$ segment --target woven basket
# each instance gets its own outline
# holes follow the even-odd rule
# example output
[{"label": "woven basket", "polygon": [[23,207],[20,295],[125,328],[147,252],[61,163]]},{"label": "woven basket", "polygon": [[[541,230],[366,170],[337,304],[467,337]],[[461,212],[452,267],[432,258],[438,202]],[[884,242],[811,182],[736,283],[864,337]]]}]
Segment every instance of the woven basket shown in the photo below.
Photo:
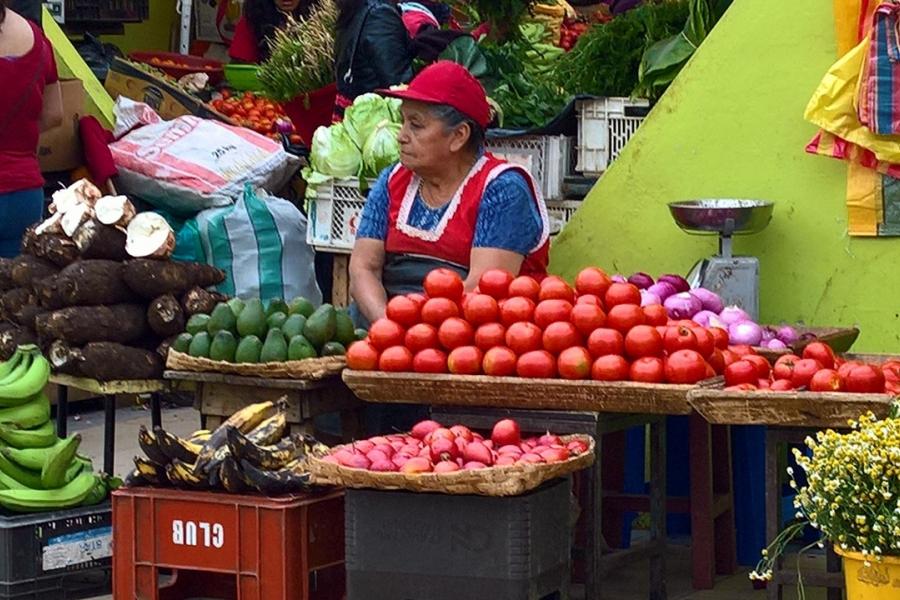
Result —
[{"label": "woven basket", "polygon": [[211,372],[250,377],[281,379],[293,379],[316,380],[339,374],[346,365],[346,357],[340,356],[314,358],[295,361],[260,363],[232,363],[204,358],[193,357],[170,349],[166,365],[169,370],[199,372]]},{"label": "woven basket", "polygon": [[351,468],[324,461],[317,457],[310,457],[308,466],[314,483],[364,489],[393,490],[461,495],[502,496],[516,496],[537,488],[543,483],[590,467],[595,459],[593,437],[573,435],[561,438],[566,442],[578,439],[589,443],[589,448],[587,452],[559,463],[514,465],[438,474],[434,473],[408,474],[393,472],[383,473]]}]

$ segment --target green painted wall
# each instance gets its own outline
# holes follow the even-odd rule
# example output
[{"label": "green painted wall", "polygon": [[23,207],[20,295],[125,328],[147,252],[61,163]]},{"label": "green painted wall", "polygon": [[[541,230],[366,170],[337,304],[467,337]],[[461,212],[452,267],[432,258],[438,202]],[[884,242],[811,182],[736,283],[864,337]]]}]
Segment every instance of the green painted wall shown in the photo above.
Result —
[{"label": "green painted wall", "polygon": [[[102,36],[103,41],[117,45],[126,53],[139,50],[154,51],[169,51],[173,27],[177,27],[178,19],[176,11],[177,0],[150,0],[150,19],[141,23],[124,25],[125,31],[123,35]],[[177,40],[177,28],[175,34]]]},{"label": "green painted wall", "polygon": [[570,278],[584,265],[597,264],[617,272],[687,272],[696,261],[716,251],[715,238],[689,236],[678,229],[668,214],[666,202],[707,197],[742,197],[768,199],[776,203],[773,221],[762,234],[736,239],[735,252],[757,255],[761,262],[761,319],[766,322],[801,321],[811,325],[859,325],[863,332],[854,350],[874,352],[900,352],[900,239],[849,238],[845,205],[846,165],[836,160],[808,155],[802,150],[816,130],[801,118],[810,95],[837,55],[831,2],[823,0],[737,0],[629,143],[620,158],[602,178],[553,246],[551,269]]}]

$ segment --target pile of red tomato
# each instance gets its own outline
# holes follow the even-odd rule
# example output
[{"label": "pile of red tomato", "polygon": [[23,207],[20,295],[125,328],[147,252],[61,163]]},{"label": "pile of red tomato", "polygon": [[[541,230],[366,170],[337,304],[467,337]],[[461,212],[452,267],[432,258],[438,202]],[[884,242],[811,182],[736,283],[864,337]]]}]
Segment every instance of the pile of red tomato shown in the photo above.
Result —
[{"label": "pile of red tomato", "polygon": [[579,439],[566,442],[558,436],[550,433],[522,440],[519,424],[510,418],[496,422],[489,439],[463,425],[457,425],[447,428],[435,421],[429,420],[418,422],[408,434],[377,436],[338,448],[322,460],[346,467],[378,472],[427,473],[448,473],[463,470],[473,470],[511,465],[557,463],[587,452],[589,447],[587,442]]},{"label": "pile of red tomato", "polygon": [[815,392],[884,393],[900,395],[900,360],[891,360],[881,365],[869,364],[856,360],[844,360],[836,356],[827,343],[815,342],[805,347],[801,356],[792,354],[780,356],[772,366],[763,356],[747,355],[727,366],[724,371],[726,389],[736,391],[748,391],[761,390],[780,391],[803,390]]},{"label": "pile of red tomato", "polygon": [[613,282],[602,269],[592,267],[579,272],[573,287],[560,277],[550,276],[539,282],[529,276],[514,277],[501,269],[484,272],[474,293],[464,293],[464,283],[455,272],[445,269],[433,270],[424,280],[425,293],[393,297],[387,304],[386,316],[371,325],[367,339],[351,345],[346,356],[351,369],[468,375],[515,376],[527,378],[561,378],[573,380],[630,381],[649,383],[692,384],[722,373],[727,365],[752,349],[728,347],[728,334],[724,329],[702,327],[692,321],[671,321],[662,305],[640,306],[640,291],[633,284]]},{"label": "pile of red tomato", "polygon": [[579,21],[567,19],[562,25],[559,46],[564,50],[569,51],[573,49],[579,37],[589,30],[589,24]]},{"label": "pile of red tomato", "polygon": [[298,144],[302,142],[280,104],[254,94],[248,91],[241,94],[233,94],[226,89],[221,91],[221,97],[212,100],[210,104],[218,112],[230,118],[237,124],[276,140],[280,139],[279,134],[278,123],[279,119],[290,125],[289,139],[292,144]]}]

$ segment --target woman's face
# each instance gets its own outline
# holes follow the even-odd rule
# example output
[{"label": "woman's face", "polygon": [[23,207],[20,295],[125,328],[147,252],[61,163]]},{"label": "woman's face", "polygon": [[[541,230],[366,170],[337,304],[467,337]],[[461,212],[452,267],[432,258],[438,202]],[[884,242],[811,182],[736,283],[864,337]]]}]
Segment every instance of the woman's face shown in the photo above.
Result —
[{"label": "woman's face", "polygon": [[449,132],[441,120],[433,115],[428,104],[416,101],[404,100],[401,107],[403,123],[398,136],[400,148],[400,161],[403,166],[420,174],[442,170],[459,159],[468,139],[468,129],[464,126]]},{"label": "woman's face", "polygon": [[280,10],[284,12],[291,13],[299,6],[301,0],[274,0],[276,7]]}]

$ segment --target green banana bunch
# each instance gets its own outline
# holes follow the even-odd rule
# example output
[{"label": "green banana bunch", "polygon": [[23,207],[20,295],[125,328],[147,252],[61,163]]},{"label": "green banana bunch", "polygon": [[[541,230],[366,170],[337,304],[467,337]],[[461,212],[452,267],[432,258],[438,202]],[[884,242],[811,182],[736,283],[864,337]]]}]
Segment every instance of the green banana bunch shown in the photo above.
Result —
[{"label": "green banana bunch", "polygon": [[80,433],[65,439],[61,444],[57,444],[51,452],[47,454],[41,469],[41,484],[44,489],[55,489],[61,487],[65,482],[67,472],[75,460],[76,453],[81,441]]},{"label": "green banana bunch", "polygon": [[42,469],[47,457],[63,444],[66,440],[58,440],[55,444],[51,446],[43,448],[21,448],[7,447],[0,450],[9,459],[19,465],[27,469],[38,471]]},{"label": "green banana bunch", "polygon": [[0,379],[0,406],[11,407],[26,403],[29,399],[43,390],[49,380],[50,372],[50,363],[43,356],[35,346],[33,350],[25,350],[26,347],[20,347],[24,354],[20,359],[18,363],[7,376]]},{"label": "green banana bunch", "polygon": [[40,392],[21,405],[0,409],[0,424],[5,424],[14,426],[20,429],[26,429],[38,426],[43,424],[50,420],[50,403],[45,393]]},{"label": "green banana bunch", "polygon": [[54,445],[58,439],[55,432],[55,428],[53,423],[48,421],[42,425],[31,429],[19,429],[6,425],[0,424],[0,439],[12,446],[16,448],[45,448]]},{"label": "green banana bunch", "polygon": [[35,489],[41,489],[42,487],[40,472],[27,469],[12,461],[7,454],[7,448],[0,448],[0,472],[13,479],[28,488]]},{"label": "green banana bunch", "polygon": [[60,488],[51,490],[29,489],[18,489],[0,490],[0,505],[10,511],[24,513],[48,511],[77,506],[86,500],[92,493],[98,481],[103,482],[100,477],[92,473],[81,473],[72,482]]},{"label": "green banana bunch", "polygon": [[110,489],[107,479],[105,475],[101,475],[96,478],[94,487],[81,503],[80,506],[94,506],[103,502],[106,498]]}]

